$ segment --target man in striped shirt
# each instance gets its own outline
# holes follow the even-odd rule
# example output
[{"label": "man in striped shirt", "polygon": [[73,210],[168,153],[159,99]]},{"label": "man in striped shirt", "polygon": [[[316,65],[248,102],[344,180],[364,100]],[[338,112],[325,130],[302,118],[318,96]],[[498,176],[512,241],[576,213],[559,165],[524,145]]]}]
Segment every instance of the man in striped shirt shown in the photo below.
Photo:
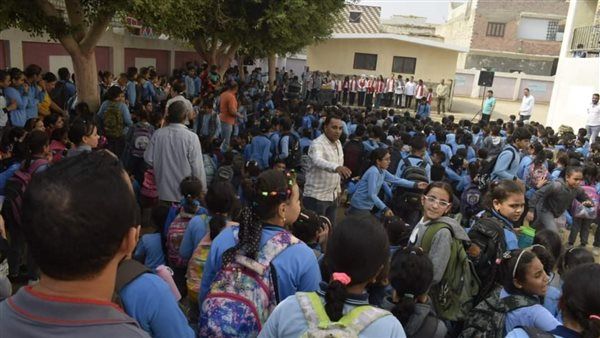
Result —
[{"label": "man in striped shirt", "polygon": [[341,191],[340,178],[346,179],[350,177],[352,173],[350,169],[343,166],[344,160],[342,145],[339,139],[343,131],[343,122],[339,116],[330,115],[325,119],[324,126],[324,133],[315,139],[312,143],[309,149],[308,154],[311,161],[306,177],[303,202],[304,206],[320,215],[325,215],[334,225],[336,215],[338,198]]}]

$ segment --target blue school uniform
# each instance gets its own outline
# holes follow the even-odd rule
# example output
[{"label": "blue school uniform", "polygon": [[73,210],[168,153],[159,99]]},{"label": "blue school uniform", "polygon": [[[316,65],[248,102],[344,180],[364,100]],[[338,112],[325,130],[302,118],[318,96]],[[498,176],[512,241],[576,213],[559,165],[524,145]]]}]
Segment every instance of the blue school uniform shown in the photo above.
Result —
[{"label": "blue school uniform", "polygon": [[271,142],[266,136],[262,135],[257,136],[253,137],[251,142],[249,146],[249,160],[255,160],[258,164],[259,168],[262,170],[268,169],[271,156],[270,146],[271,148]]},{"label": "blue school uniform", "polygon": [[155,270],[158,266],[167,264],[166,263],[162,243],[162,241],[160,233],[154,233],[148,234],[142,236],[139,241],[134,252],[133,256],[137,261],[144,257],[144,265],[153,270]]},{"label": "blue school uniform", "polygon": [[[276,257],[271,263],[275,269],[277,280],[278,299],[282,300],[294,294],[299,291],[314,291],[318,290],[321,279],[321,273],[315,256],[312,250],[304,243],[298,243],[287,248]],[[234,230],[240,229],[237,227],[227,227],[213,240],[202,278],[201,289],[199,296],[199,304],[201,304],[206,296],[214,279],[222,264],[222,256],[224,252],[236,245],[236,241],[234,235]],[[276,234],[281,231],[288,231],[281,227],[268,224],[263,224],[262,232],[260,243],[261,247]]]},{"label": "blue school uniform", "polygon": [[206,215],[197,215],[190,220],[187,227],[182,240],[180,248],[180,255],[182,258],[187,260],[190,259],[194,251],[197,247],[200,242],[205,236],[207,232],[208,226],[208,222],[210,221],[210,217]]},{"label": "blue school uniform", "polygon": [[29,103],[28,97],[22,96],[18,90],[13,87],[8,87],[4,89],[4,95],[9,106],[12,101],[16,101],[18,107],[10,112],[10,120],[13,126],[24,127],[27,120],[27,112],[26,110]]},{"label": "blue school uniform", "polygon": [[399,186],[407,188],[412,188],[416,185],[414,182],[399,178],[393,175],[386,170],[379,169],[377,166],[373,165],[365,172],[357,185],[356,190],[353,195],[350,203],[351,207],[361,210],[371,210],[376,206],[379,210],[383,210],[387,208],[386,204],[378,197],[379,192],[383,186],[386,196],[392,198],[392,192],[390,186],[386,182]]},{"label": "blue school uniform", "polygon": [[195,333],[189,325],[187,320],[180,308],[169,286],[162,278],[157,275],[149,273],[144,273],[128,284],[118,293],[126,313],[135,319],[143,330],[147,332],[154,338],[165,338],[174,337],[191,338],[195,337]]},{"label": "blue school uniform", "polygon": [[[521,326],[524,327],[535,327],[544,331],[549,331],[554,329],[560,324],[556,318],[545,308],[540,304],[530,306],[521,308],[511,311],[506,314],[505,327],[506,332],[510,332],[517,327]],[[501,299],[509,296],[509,294],[502,288],[500,295]]]},{"label": "blue school uniform", "polygon": [[[555,337],[562,338],[581,338],[582,336],[581,334],[564,326],[560,325],[553,330],[547,332],[551,334]],[[520,328],[516,328],[509,333],[505,338],[530,338],[526,331]]]}]

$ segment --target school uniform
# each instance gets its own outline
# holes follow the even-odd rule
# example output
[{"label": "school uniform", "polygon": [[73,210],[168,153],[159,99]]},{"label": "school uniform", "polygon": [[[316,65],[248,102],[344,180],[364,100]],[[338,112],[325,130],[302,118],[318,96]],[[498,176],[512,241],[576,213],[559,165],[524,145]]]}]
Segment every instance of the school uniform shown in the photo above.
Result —
[{"label": "school uniform", "polygon": [[352,106],[353,106],[355,101],[358,88],[358,81],[354,79],[353,79],[349,81],[349,105]]},{"label": "school uniform", "polygon": [[394,78],[389,78],[385,80],[385,100],[384,105],[387,107],[392,107],[393,105],[393,97],[396,87],[396,83]]},{"label": "school uniform", "polygon": [[167,264],[166,263],[162,243],[161,233],[144,234],[140,239],[133,254],[134,259],[140,261],[143,257],[143,262],[145,266],[154,271],[158,266]]},{"label": "school uniform", "polygon": [[364,78],[360,78],[362,79],[359,79],[357,84],[358,98],[358,106],[361,107],[365,105],[365,98],[368,84],[366,79]]},{"label": "school uniform", "polygon": [[348,213],[351,214],[353,210],[370,212],[375,206],[379,210],[384,210],[388,207],[378,196],[379,193],[382,187],[386,195],[390,198],[392,197],[392,190],[388,184],[392,184],[398,186],[408,188],[414,188],[416,183],[405,179],[399,178],[390,173],[386,170],[383,170],[374,165],[373,165],[364,173],[357,185],[356,190],[352,197],[350,204],[351,208]]},{"label": "school uniform", "polygon": [[[525,327],[535,327],[544,331],[554,330],[560,323],[551,313],[540,304],[530,306],[516,309],[507,313],[505,321],[505,328],[506,332],[510,332],[514,329],[520,326]],[[507,298],[510,294],[506,291],[503,288],[500,293],[500,299]]]}]

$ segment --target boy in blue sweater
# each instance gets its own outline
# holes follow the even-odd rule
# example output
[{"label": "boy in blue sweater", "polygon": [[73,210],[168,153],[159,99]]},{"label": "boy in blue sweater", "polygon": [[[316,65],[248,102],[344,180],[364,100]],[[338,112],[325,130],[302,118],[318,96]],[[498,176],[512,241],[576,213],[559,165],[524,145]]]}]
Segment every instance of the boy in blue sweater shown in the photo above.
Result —
[{"label": "boy in blue sweater", "polygon": [[517,127],[511,136],[510,141],[498,156],[497,160],[492,173],[492,179],[504,179],[513,180],[518,179],[517,174],[521,158],[520,152],[528,149],[531,137],[529,130],[524,127]]}]

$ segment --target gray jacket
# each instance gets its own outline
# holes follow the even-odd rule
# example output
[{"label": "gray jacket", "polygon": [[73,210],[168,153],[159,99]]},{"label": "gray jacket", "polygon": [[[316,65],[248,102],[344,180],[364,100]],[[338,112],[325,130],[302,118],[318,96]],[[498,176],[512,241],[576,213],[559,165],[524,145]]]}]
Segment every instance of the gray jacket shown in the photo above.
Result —
[{"label": "gray jacket", "polygon": [[66,338],[77,338],[81,337],[92,338],[116,337],[123,338],[149,338],[148,334],[140,328],[136,321],[127,315],[114,304],[106,302],[88,300],[79,302],[74,299],[64,300],[58,297],[47,299],[29,287],[22,287],[17,293],[0,304],[0,337],[34,338],[38,337],[51,338],[55,337]]},{"label": "gray jacket", "polygon": [[[427,304],[417,303],[415,305],[414,311],[410,317],[408,323],[403,327],[408,338],[418,337],[439,338],[445,338],[447,331],[447,329],[444,323],[438,319],[432,306],[430,300]],[[392,311],[395,305],[392,301],[390,297],[385,297],[382,303],[382,306],[385,310]],[[434,322],[436,326],[435,328],[431,327]]]},{"label": "gray jacket", "polygon": [[539,212],[546,211],[551,213],[555,218],[561,216],[565,211],[571,207],[574,199],[576,199],[581,202],[588,201],[589,198],[583,189],[579,187],[573,189],[569,187],[562,177],[543,186],[541,189],[537,190],[533,196],[529,201],[529,207]]},{"label": "gray jacket", "polygon": [[[433,285],[438,284],[441,280],[446,269],[451,251],[452,235],[447,229],[442,229],[434,235],[431,247],[428,253],[427,253],[433,264],[433,273],[434,271]],[[434,221],[423,223],[419,222],[413,231],[411,238],[411,244],[421,247],[422,239],[428,226],[432,223],[445,223],[451,226],[455,237],[460,240],[467,241],[471,241],[464,229],[455,219],[444,216]]]}]

